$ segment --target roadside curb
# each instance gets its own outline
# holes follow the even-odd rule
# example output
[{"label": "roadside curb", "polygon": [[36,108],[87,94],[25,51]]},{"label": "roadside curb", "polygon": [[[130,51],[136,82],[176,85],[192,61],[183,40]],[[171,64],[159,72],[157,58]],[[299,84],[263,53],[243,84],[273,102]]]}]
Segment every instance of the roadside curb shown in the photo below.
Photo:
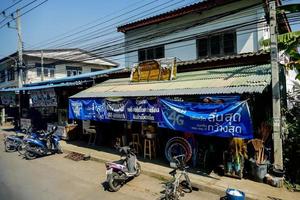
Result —
[{"label": "roadside curb", "polygon": [[[192,184],[193,187],[205,192],[216,194],[220,196],[225,196],[225,192],[226,188],[220,187],[213,185],[205,185],[205,183],[198,183],[191,178]],[[162,181],[169,180],[170,178],[170,176],[158,173],[158,172],[145,169],[142,168],[142,174],[155,178]],[[101,163],[109,162],[112,161],[104,158],[102,158],[98,157],[91,154],[90,155],[90,160],[93,161]],[[73,153],[71,152],[77,153],[84,154],[84,153],[63,147],[64,154],[65,153]],[[251,195],[247,194],[246,195],[246,199],[249,200],[257,200],[260,198],[257,198]]]}]

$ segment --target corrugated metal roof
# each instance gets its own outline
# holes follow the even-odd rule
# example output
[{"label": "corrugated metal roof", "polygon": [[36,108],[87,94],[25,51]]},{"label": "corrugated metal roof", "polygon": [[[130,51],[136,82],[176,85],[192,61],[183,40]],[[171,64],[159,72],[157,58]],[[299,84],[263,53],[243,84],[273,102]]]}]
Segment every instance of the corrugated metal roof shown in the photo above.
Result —
[{"label": "corrugated metal roof", "polygon": [[251,93],[262,93],[266,87],[271,83],[271,68],[269,63],[265,65],[252,65],[235,67],[214,69],[181,73],[177,74],[177,79],[170,81],[140,82],[139,83],[133,82],[129,82],[129,78],[115,79],[109,80],[83,91],[71,97],[72,98],[86,98],[109,97],[123,97],[146,96],[161,96],[184,95],[209,94],[229,94],[236,93],[240,94],[248,92]]},{"label": "corrugated metal roof", "polygon": [[258,52],[252,52],[240,54],[229,55],[225,56],[217,57],[213,57],[198,59],[197,60],[181,61],[177,62],[177,66],[183,66],[197,64],[212,62],[217,61],[223,61],[237,59],[242,58],[246,58],[263,55],[267,55],[271,53],[264,51],[260,51]]},{"label": "corrugated metal roof", "polygon": [[160,22],[172,19],[188,14],[192,12],[199,12],[205,10],[209,10],[209,9],[223,5],[225,5],[229,3],[234,2],[234,0],[205,0],[207,1],[202,1],[176,9],[157,15],[143,19],[133,22],[117,27],[117,31],[120,32],[124,32],[137,28],[145,26],[152,24],[160,23]]}]

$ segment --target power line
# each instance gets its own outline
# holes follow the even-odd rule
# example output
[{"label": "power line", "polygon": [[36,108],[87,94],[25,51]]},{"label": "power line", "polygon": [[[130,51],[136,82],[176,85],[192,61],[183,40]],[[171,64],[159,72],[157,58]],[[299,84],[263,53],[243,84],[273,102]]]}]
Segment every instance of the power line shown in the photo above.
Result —
[{"label": "power line", "polygon": [[[91,27],[89,27],[85,29],[68,35],[62,38],[49,42],[42,46],[45,46],[57,42],[67,38],[70,38],[71,36],[75,36],[80,33],[87,31],[100,25],[102,25],[108,22],[118,18],[126,16],[128,14],[130,14],[138,9],[143,8],[155,2],[157,2],[157,0],[155,0],[148,3],[142,5],[127,12],[121,14],[117,16],[103,22],[101,22]],[[93,31],[82,36],[78,36],[74,38],[69,40],[69,41],[73,41],[82,37],[87,37],[85,36],[95,33],[93,34],[98,34],[99,31],[104,32],[108,30],[111,30],[112,26],[113,26],[120,23],[121,22],[123,22],[135,16],[137,15],[134,15],[134,16],[126,17],[126,19],[124,19],[113,24],[110,24],[103,27],[101,27]],[[137,14],[139,15],[154,9],[152,8]],[[167,3],[164,3],[157,6],[156,4],[155,8],[159,7]],[[168,3],[175,0],[173,0],[166,2]],[[183,2],[185,0],[180,0],[180,2]],[[49,47],[50,48],[54,47],[53,46],[53,45]],[[115,31],[112,33],[116,33]]]},{"label": "power line", "polygon": [[[25,12],[20,15],[19,17],[23,16],[35,9],[48,1],[49,0],[44,0],[44,1],[31,8]],[[0,29],[6,26],[6,24],[5,24],[1,26]],[[13,21],[14,19],[15,21],[15,16],[13,19],[8,22],[9,23]],[[37,1],[38,0],[34,0],[33,2]],[[30,5],[32,3],[31,1]]]},{"label": "power line", "polygon": [[1,11],[1,14],[5,15],[5,11],[11,8],[17,4],[23,1],[24,0],[20,0],[16,2],[10,6],[5,9]]}]

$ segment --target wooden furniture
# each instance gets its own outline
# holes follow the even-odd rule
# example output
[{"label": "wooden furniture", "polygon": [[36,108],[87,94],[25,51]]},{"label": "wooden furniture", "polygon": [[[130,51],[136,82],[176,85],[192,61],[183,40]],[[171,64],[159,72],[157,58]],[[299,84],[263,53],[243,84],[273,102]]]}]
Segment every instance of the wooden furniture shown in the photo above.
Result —
[{"label": "wooden furniture", "polygon": [[88,145],[95,145],[96,139],[97,138],[97,134],[96,127],[92,125],[90,125],[90,121],[85,121],[83,120],[82,122],[83,134],[89,135]]},{"label": "wooden furniture", "polygon": [[151,161],[152,157],[155,158],[156,156],[156,151],[155,138],[150,139],[146,138],[144,140],[144,157],[145,159],[147,155]]},{"label": "wooden furniture", "polygon": [[138,133],[133,133],[132,136],[132,145],[135,150],[136,153],[139,154],[139,150],[143,148],[142,147],[140,142],[140,138]]}]

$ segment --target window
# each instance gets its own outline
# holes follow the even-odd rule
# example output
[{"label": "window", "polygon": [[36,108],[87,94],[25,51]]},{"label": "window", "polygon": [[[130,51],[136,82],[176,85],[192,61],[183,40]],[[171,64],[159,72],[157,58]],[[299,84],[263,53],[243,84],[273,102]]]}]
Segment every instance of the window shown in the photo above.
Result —
[{"label": "window", "polygon": [[91,68],[91,72],[101,71],[103,69]]},{"label": "window", "polygon": [[201,57],[216,56],[232,54],[236,53],[236,36],[235,32],[231,32],[229,33],[224,33],[207,37],[201,38],[197,40],[197,47],[198,57],[201,58]]},{"label": "window", "polygon": [[10,81],[15,80],[15,73],[14,69],[9,69],[7,72],[7,77],[8,81]]},{"label": "window", "polygon": [[141,61],[155,59],[164,58],[165,54],[164,56],[164,46],[157,46],[159,47],[155,47],[144,49],[142,49],[138,51],[138,60]]},{"label": "window", "polygon": [[66,66],[67,76],[74,76],[82,74],[82,67],[76,67],[70,66]]},{"label": "window", "polygon": [[[55,65],[51,64],[44,64],[43,66],[44,70],[43,68],[44,73],[44,77],[53,77],[51,78],[55,77]],[[42,73],[42,68],[40,63],[35,63],[36,70],[37,74],[37,77],[41,77]]]}]

